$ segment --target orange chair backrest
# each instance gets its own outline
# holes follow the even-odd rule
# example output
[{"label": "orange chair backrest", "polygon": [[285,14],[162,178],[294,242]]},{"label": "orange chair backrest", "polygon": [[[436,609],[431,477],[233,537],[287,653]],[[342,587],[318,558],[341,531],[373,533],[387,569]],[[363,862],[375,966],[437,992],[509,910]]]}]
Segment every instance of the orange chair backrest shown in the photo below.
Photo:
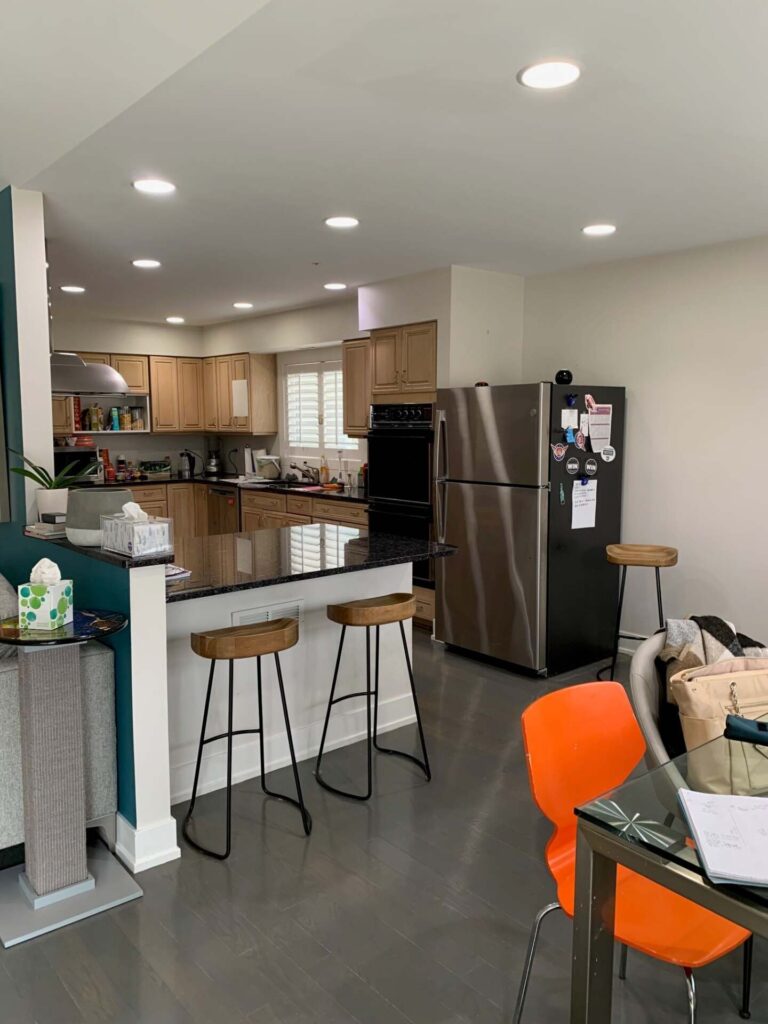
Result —
[{"label": "orange chair backrest", "polygon": [[522,714],[522,728],[531,788],[535,802],[544,815],[559,828],[574,826],[574,808],[595,798],[625,781],[645,753],[645,742],[625,690],[618,682],[607,681],[586,683],[555,691],[536,700]]}]

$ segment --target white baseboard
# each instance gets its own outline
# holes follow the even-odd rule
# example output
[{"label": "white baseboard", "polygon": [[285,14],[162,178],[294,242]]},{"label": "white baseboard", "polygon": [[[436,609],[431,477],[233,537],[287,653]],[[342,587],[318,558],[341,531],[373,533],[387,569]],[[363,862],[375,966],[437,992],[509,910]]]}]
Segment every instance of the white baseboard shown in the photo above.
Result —
[{"label": "white baseboard", "polygon": [[145,828],[138,829],[131,825],[122,815],[117,813],[117,822],[115,852],[128,869],[134,874],[179,858],[181,853],[177,840],[177,825],[175,819],[171,817],[164,821]]},{"label": "white baseboard", "polygon": [[[329,731],[337,738],[327,740],[325,750],[332,750],[365,738],[367,731],[365,704],[361,701],[362,706],[352,711],[343,711],[336,705]],[[259,737],[236,737],[233,748],[233,782],[238,783],[260,775],[259,751]],[[216,751],[208,752],[209,746],[203,751],[198,795],[224,788],[226,784],[226,741],[219,741]],[[185,754],[176,764],[171,754],[171,805],[190,799],[192,792],[196,753],[188,748],[185,752],[176,751],[176,755]],[[378,732],[387,732],[416,721],[411,694],[405,694],[379,704]],[[315,722],[303,728],[292,729],[297,762],[316,757],[321,737],[322,722]],[[265,767],[268,773],[291,763],[284,734],[266,738]],[[343,718],[343,731],[340,723]]]},{"label": "white baseboard", "polygon": [[649,637],[638,634],[632,634],[628,636],[624,636],[620,639],[619,648],[619,652],[629,655],[633,655],[641,643],[645,641]]}]

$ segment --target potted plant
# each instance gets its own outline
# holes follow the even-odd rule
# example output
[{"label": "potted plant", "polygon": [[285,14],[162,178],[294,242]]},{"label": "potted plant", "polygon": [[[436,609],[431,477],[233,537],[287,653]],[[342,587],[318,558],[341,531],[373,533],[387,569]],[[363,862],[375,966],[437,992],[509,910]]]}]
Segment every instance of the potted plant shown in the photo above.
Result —
[{"label": "potted plant", "polygon": [[95,465],[89,465],[83,469],[76,469],[77,461],[73,461],[54,477],[45,468],[34,463],[20,453],[10,449],[16,455],[30,468],[11,467],[11,471],[27,478],[38,484],[37,501],[39,515],[46,513],[65,514],[67,509],[68,489],[72,484],[90,475],[95,469]]}]

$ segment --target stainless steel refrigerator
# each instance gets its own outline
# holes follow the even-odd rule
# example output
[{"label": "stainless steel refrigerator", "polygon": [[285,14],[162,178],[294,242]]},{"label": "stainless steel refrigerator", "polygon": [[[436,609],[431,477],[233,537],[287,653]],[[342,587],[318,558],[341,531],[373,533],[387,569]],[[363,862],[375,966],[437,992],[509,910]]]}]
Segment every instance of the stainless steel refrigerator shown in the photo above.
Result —
[{"label": "stainless steel refrigerator", "polygon": [[[577,385],[560,386],[548,383],[439,390],[435,412],[435,538],[457,546],[456,555],[436,562],[435,638],[456,648],[544,674],[558,672],[610,656],[618,591],[618,570],[605,560],[605,544],[620,540],[624,413],[624,389]],[[568,443],[564,456],[551,446],[567,443],[562,410],[585,411],[586,395],[612,406],[611,445],[616,454],[610,462]],[[594,527],[572,529],[573,489],[589,479],[598,480]]]}]

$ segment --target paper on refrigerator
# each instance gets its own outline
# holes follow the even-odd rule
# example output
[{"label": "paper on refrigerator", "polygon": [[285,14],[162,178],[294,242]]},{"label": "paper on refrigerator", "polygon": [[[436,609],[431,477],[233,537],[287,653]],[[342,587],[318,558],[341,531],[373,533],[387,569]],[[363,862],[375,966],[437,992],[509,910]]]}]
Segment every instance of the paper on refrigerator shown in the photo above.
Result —
[{"label": "paper on refrigerator", "polygon": [[610,445],[611,439],[612,411],[612,404],[598,404],[591,395],[587,394],[585,398],[588,413],[589,433],[592,451],[596,453],[601,453],[603,448]]},{"label": "paper on refrigerator", "polygon": [[572,514],[571,529],[594,528],[596,520],[597,488],[598,481],[593,479],[584,484],[579,479],[573,482],[572,505]]}]

